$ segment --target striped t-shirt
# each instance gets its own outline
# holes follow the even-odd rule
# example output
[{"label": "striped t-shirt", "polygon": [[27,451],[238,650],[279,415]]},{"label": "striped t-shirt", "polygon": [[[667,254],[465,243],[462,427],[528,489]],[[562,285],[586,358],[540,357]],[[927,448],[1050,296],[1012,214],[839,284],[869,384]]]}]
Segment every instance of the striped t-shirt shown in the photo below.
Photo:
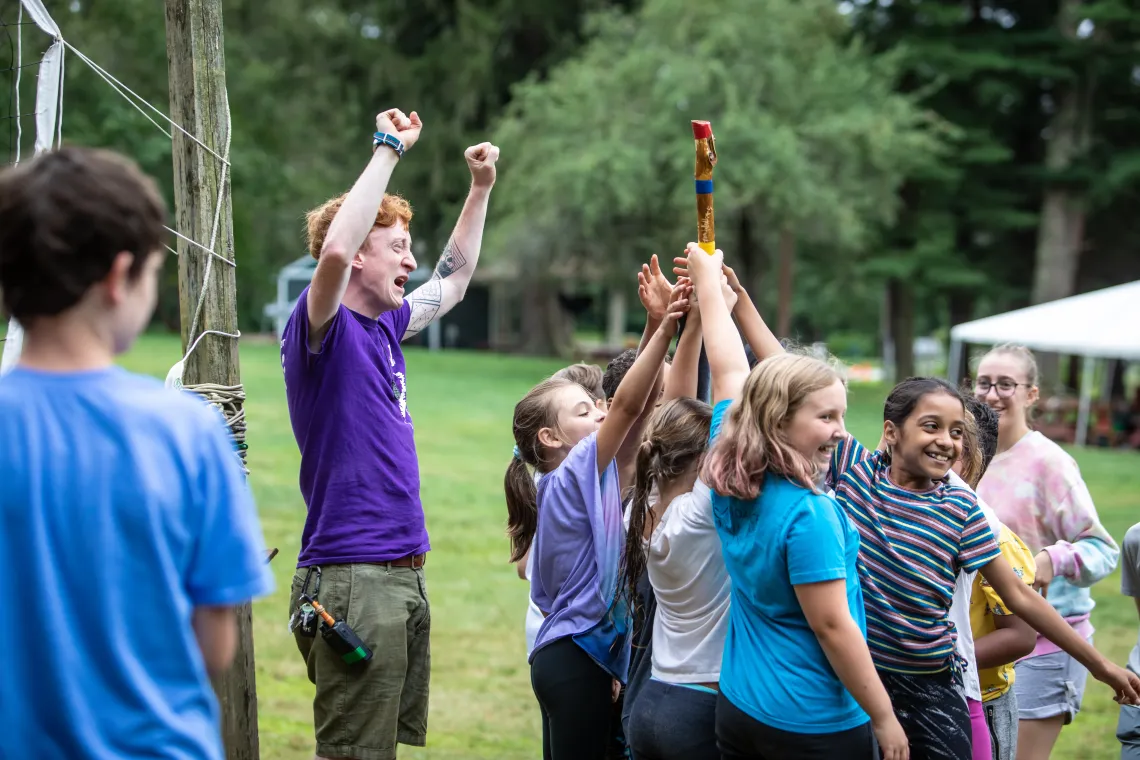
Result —
[{"label": "striped t-shirt", "polygon": [[960,570],[976,571],[1001,554],[973,491],[941,482],[929,491],[917,492],[902,489],[889,480],[889,460],[880,452],[870,452],[849,435],[835,450],[827,482],[861,536],[858,568],[866,608],[868,645],[877,668],[895,673],[926,674],[949,668],[955,651],[956,632],[949,615],[956,578]]}]

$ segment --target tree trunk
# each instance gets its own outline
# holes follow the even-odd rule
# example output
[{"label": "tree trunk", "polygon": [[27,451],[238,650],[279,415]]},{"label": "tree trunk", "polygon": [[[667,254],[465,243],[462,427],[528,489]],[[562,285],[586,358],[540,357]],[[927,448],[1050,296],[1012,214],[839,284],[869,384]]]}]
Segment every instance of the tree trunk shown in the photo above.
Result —
[{"label": "tree trunk", "polygon": [[623,344],[626,330],[626,323],[628,311],[628,304],[627,291],[622,287],[616,286],[610,288],[607,309],[607,328],[605,341],[608,346],[619,347]]},{"label": "tree trunk", "polygon": [[[1068,182],[1054,180],[1047,185],[1043,196],[1038,230],[1032,296],[1032,303],[1037,304],[1071,296],[1075,291],[1079,261],[1083,243],[1086,209],[1085,190]],[[1055,112],[1050,124],[1045,153],[1045,168],[1050,174],[1057,175],[1070,171],[1087,153],[1091,140],[1092,96],[1094,83],[1090,71],[1082,72],[1071,82],[1060,84],[1055,90]],[[1075,40],[1077,24],[1080,20],[1081,0],[1062,0],[1057,19],[1058,28],[1065,37]],[[1059,357],[1054,354],[1043,354],[1037,357],[1041,376],[1048,383],[1059,382]]]},{"label": "tree trunk", "polygon": [[780,232],[778,250],[778,291],[776,336],[791,336],[791,328],[794,288],[795,238],[790,228],[784,226]]},{"label": "tree trunk", "polygon": [[893,333],[893,328],[891,286],[889,280],[883,284],[879,318],[879,334],[882,346],[881,351],[881,363],[884,379],[889,382],[893,382],[895,366],[895,351]]},{"label": "tree trunk", "polygon": [[762,281],[761,274],[763,270],[762,257],[762,252],[753,233],[753,222],[748,209],[741,209],[738,221],[738,236],[736,257],[726,263],[733,268],[741,282],[747,290],[754,303],[760,308],[762,296]]},{"label": "tree trunk", "polygon": [[972,317],[976,300],[976,295],[974,291],[954,289],[948,292],[950,326],[954,326],[970,321]]},{"label": "tree trunk", "polygon": [[520,340],[522,351],[527,354],[545,356],[567,356],[570,352],[573,330],[573,321],[560,302],[557,289],[554,285],[539,279],[532,279],[523,290],[523,307],[520,331]]},{"label": "tree trunk", "polygon": [[894,377],[896,382],[915,375],[914,344],[914,299],[912,287],[902,280],[892,278],[888,283],[890,330],[895,356]]}]

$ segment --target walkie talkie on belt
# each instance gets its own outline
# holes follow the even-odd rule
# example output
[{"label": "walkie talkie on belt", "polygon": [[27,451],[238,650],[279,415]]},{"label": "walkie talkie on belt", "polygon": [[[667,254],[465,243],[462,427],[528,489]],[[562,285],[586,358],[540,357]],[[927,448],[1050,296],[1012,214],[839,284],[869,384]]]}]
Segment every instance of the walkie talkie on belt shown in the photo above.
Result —
[{"label": "walkie talkie on belt", "polygon": [[306,594],[302,594],[301,600],[309,604],[322,620],[319,626],[322,637],[341,657],[346,664],[353,664],[370,660],[373,654],[369,647],[360,639],[344,620],[336,620],[320,605],[318,601]]}]

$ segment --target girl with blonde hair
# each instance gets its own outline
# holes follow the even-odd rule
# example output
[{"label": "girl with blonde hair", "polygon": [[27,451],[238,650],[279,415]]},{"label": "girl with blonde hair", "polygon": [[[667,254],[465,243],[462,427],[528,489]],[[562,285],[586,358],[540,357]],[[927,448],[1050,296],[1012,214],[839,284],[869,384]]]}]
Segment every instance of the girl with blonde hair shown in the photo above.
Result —
[{"label": "girl with blonde hair", "polygon": [[836,502],[819,487],[836,443],[845,435],[846,384],[834,367],[811,357],[784,354],[762,359],[750,373],[743,346],[719,287],[722,253],[710,256],[691,243],[687,264],[701,308],[715,406],[711,426],[712,446],[701,475],[712,488],[713,515],[731,585],[731,599],[716,718],[717,742],[725,760],[838,757],[871,760],[875,755],[875,737],[888,760],[908,758],[907,740],[875,670],[866,641],[863,599],[856,568],[860,539]]}]

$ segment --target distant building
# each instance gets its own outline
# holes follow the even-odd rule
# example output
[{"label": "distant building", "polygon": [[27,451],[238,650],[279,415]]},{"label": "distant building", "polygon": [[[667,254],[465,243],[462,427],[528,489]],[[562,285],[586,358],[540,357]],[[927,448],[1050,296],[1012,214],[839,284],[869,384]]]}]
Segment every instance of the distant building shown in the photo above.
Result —
[{"label": "distant building", "polygon": [[[442,319],[433,323],[427,330],[407,341],[406,345],[422,345],[432,349],[447,348],[508,350],[514,347],[520,315],[517,300],[511,296],[510,279],[497,274],[490,268],[480,268],[468,288],[464,300]],[[278,272],[276,300],[264,306],[263,314],[272,325],[278,341],[300,295],[311,281],[317,262],[307,254],[285,266]],[[410,277],[405,289],[408,294],[431,277],[432,270],[421,265]]]}]

